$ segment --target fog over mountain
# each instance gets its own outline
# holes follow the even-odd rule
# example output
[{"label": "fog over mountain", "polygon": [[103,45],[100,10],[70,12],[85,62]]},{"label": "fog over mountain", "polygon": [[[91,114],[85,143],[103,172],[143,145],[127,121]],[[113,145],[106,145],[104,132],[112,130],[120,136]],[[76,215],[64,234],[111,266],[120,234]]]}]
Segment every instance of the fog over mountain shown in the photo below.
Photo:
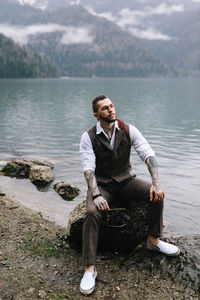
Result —
[{"label": "fog over mountain", "polygon": [[[117,76],[117,70],[114,65],[130,64],[126,75],[125,65],[118,70],[122,76],[136,76],[135,70],[132,74],[129,70],[136,64],[142,66],[148,55],[155,64],[155,57],[162,66],[159,72],[152,69],[147,71],[146,75],[155,74],[176,74],[180,76],[200,76],[200,0],[157,0],[153,1],[147,0],[103,0],[99,1],[94,0],[0,0],[1,7],[0,14],[0,32],[11,38],[16,42],[27,45],[31,49],[45,55],[59,65],[65,75],[70,74],[69,68],[73,68],[73,64],[83,61],[85,66],[89,63],[90,72],[86,71],[89,77],[107,68],[107,74],[113,75],[111,69],[115,69],[115,76]],[[94,73],[91,65],[102,65]],[[145,68],[143,68],[141,74],[145,74]],[[73,76],[78,71],[73,71]],[[120,48],[122,54],[118,54]],[[142,59],[143,50],[145,54]],[[138,49],[143,49],[141,53]],[[108,67],[109,63],[113,66]],[[165,70],[168,65],[168,71]]]},{"label": "fog over mountain", "polygon": [[157,40],[169,40],[172,38],[160,30],[160,27],[156,20],[161,16],[170,16],[174,14],[180,14],[192,10],[198,10],[200,7],[200,0],[158,0],[154,1],[146,0],[138,0],[134,1],[130,0],[100,0],[57,0],[59,1],[51,0],[10,0],[13,1],[17,1],[24,6],[28,4],[37,8],[51,10],[55,10],[60,7],[65,7],[69,5],[80,5],[88,9],[91,14],[102,17],[114,22],[124,29],[128,30],[133,36],[144,39]]}]

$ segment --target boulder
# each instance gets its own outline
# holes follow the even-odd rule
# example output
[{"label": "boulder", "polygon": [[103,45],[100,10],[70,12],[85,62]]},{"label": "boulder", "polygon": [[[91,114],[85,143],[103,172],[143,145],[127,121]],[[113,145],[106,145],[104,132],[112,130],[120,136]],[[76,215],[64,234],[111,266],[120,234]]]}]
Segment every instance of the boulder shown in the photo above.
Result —
[{"label": "boulder", "polygon": [[37,165],[33,165],[30,169],[29,176],[30,181],[36,185],[43,185],[47,184],[51,182],[55,179],[55,176],[51,168],[48,166]]},{"label": "boulder", "polygon": [[3,174],[7,176],[19,178],[29,178],[29,175],[31,167],[35,165],[43,166],[47,166],[51,168],[52,170],[54,167],[54,165],[48,161],[35,159],[25,158],[21,158],[23,159],[17,159],[10,162],[5,166],[2,169]]},{"label": "boulder", "polygon": [[[148,208],[148,204],[144,202],[139,204],[135,204],[128,210],[116,206],[111,210],[107,212],[103,212],[102,222],[99,233],[99,238],[98,245],[99,249],[106,251],[117,252],[125,253],[133,250],[140,243],[147,239],[148,229],[147,223],[146,216]],[[69,218],[67,229],[69,242],[73,248],[81,249],[82,237],[82,227],[84,219],[86,215],[86,200],[75,207],[75,209],[70,213]]]},{"label": "boulder", "polygon": [[[169,279],[184,286],[188,295],[190,289],[200,292],[200,235],[176,236],[177,237],[172,236],[168,233],[162,240],[172,243],[180,247],[181,252],[179,256],[172,257],[153,251],[146,250],[147,225],[144,217],[145,209],[143,210],[139,209],[133,216],[133,211],[119,210],[118,215],[119,220],[116,220],[116,215],[113,215],[114,220],[110,220],[111,224],[117,223],[118,226],[122,225],[126,223],[126,226],[116,227],[109,227],[105,215],[103,218],[99,233],[99,249],[104,256],[103,251],[108,251],[114,254],[123,254],[125,260],[120,260],[120,269],[130,270],[130,274],[134,274],[135,268],[143,273],[145,269],[149,271],[150,278],[156,277],[159,273],[166,281]],[[86,211],[86,200],[77,206],[70,214],[67,230],[67,241],[69,242],[70,246],[77,250],[81,251],[82,233],[82,227]],[[120,213],[122,218],[120,220]]]},{"label": "boulder", "polygon": [[[175,257],[171,257],[152,251],[147,250],[144,244],[139,245],[135,251],[131,253],[130,259],[126,260],[123,267],[127,269],[137,268],[142,271],[147,268],[151,277],[157,276],[157,274],[161,274],[163,279],[170,279],[177,283],[182,284],[187,289],[191,289],[196,291],[200,294],[200,259],[199,261],[200,253],[200,235],[195,235],[181,236],[173,237],[169,235],[162,240],[172,243],[179,246],[181,251],[180,255]],[[188,299],[194,299],[185,297]]]},{"label": "boulder", "polygon": [[80,194],[80,189],[74,184],[70,182],[66,181],[62,181],[57,183],[53,185],[53,187],[58,194],[64,199],[67,200],[71,200],[76,197]]}]

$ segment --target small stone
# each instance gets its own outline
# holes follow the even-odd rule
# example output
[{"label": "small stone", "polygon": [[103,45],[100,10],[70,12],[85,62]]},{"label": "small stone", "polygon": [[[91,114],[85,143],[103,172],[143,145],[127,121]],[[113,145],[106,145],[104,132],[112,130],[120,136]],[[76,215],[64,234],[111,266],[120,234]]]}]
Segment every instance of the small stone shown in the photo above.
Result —
[{"label": "small stone", "polygon": [[35,290],[36,289],[32,287],[30,288],[29,288],[28,292],[29,294],[33,294]]},{"label": "small stone", "polygon": [[55,271],[54,274],[54,275],[58,275],[59,273],[59,271]]},{"label": "small stone", "polygon": [[116,288],[117,291],[120,291],[120,287],[118,285]]},{"label": "small stone", "polygon": [[5,286],[6,285],[5,281],[0,280],[0,288]]},{"label": "small stone", "polygon": [[46,299],[47,295],[45,291],[44,290],[40,290],[38,294],[38,296],[42,299]]},{"label": "small stone", "polygon": [[58,194],[64,199],[67,200],[71,200],[78,196],[80,193],[80,189],[74,184],[70,182],[66,181],[62,181],[57,183],[53,185],[53,187]]}]

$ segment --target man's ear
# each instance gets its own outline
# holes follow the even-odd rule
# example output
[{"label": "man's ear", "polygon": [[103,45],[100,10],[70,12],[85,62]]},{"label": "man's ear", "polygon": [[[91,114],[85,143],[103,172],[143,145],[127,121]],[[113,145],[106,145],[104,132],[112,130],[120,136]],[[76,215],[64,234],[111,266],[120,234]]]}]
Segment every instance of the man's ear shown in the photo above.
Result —
[{"label": "man's ear", "polygon": [[98,113],[94,113],[94,117],[98,120],[99,118],[99,114]]}]

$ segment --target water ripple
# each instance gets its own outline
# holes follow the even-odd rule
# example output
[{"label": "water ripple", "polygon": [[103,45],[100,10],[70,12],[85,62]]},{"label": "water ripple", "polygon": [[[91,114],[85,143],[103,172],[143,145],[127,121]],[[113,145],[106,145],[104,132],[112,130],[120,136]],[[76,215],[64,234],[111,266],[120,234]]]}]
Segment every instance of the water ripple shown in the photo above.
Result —
[{"label": "water ripple", "polygon": [[[198,221],[200,217],[199,201],[200,189],[199,179],[200,161],[200,135],[199,104],[195,99],[200,99],[200,86],[196,80],[190,80],[190,94],[187,90],[188,86],[187,80],[179,79],[175,83],[169,79],[102,79],[98,80],[80,79],[72,79],[62,80],[26,80],[18,81],[0,80],[0,164],[4,165],[6,161],[23,156],[50,159],[55,165],[56,180],[71,180],[81,188],[83,198],[86,190],[86,186],[80,163],[79,150],[79,144],[81,133],[92,126],[94,122],[91,107],[91,99],[102,92],[110,96],[114,102],[120,118],[138,127],[155,150],[158,162],[161,183],[166,193],[165,210],[165,217],[172,232],[181,233],[200,232],[200,225]],[[136,154],[132,154],[131,159],[133,170],[137,175],[149,180],[151,180],[145,164],[143,164]],[[49,190],[49,196],[54,197],[53,191]],[[195,89],[191,89],[192,83]]]}]

